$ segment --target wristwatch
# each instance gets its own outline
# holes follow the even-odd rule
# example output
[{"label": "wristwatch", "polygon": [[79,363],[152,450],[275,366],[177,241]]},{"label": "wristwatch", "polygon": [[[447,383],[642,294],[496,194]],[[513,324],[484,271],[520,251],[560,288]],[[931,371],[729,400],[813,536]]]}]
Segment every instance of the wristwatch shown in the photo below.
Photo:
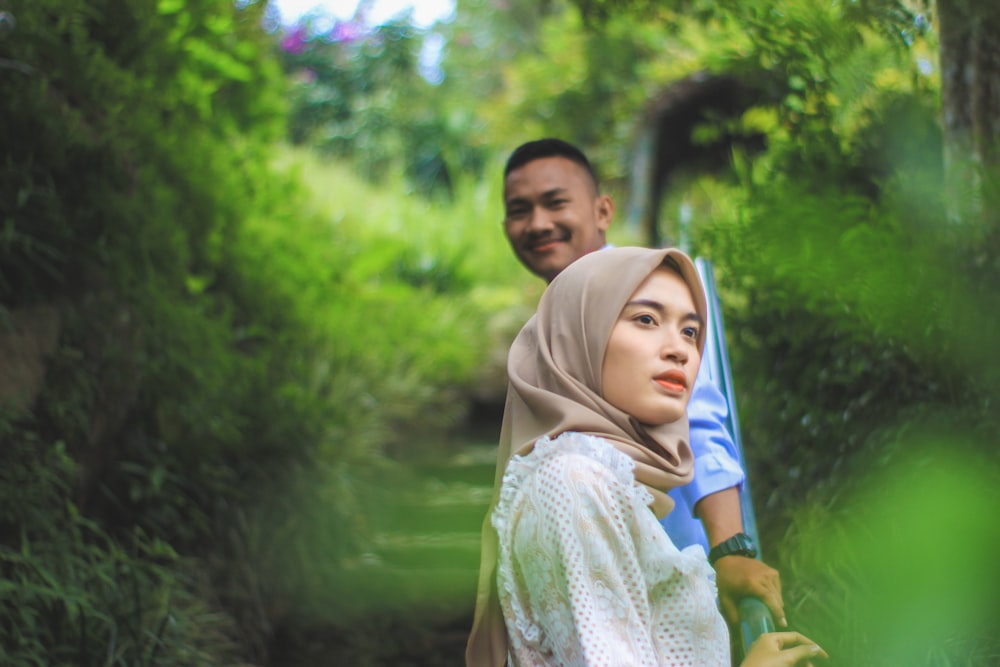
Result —
[{"label": "wristwatch", "polygon": [[708,555],[708,560],[710,564],[714,566],[715,562],[722,557],[730,555],[738,555],[753,558],[757,556],[758,551],[751,537],[745,533],[740,533],[736,534],[724,541],[711,548]]}]

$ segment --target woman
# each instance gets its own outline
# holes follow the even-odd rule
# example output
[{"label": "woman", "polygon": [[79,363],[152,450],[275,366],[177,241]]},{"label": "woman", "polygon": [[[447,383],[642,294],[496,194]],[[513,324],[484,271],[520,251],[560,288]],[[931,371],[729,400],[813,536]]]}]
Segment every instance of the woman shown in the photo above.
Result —
[{"label": "woman", "polygon": [[[497,490],[483,533],[483,553],[475,620],[465,656],[469,667],[498,667],[510,661],[519,667],[565,665],[690,665],[696,667],[730,666],[728,632],[716,605],[712,571],[700,546],[678,551],[657,522],[672,508],[667,491],[691,480],[692,461],[685,410],[704,346],[705,296],[691,259],[676,249],[613,248],[592,253],[574,262],[549,285],[536,313],[514,340],[508,360],[509,387],[497,466]],[[792,665],[824,653],[798,633],[774,633],[755,643],[743,666]]]}]

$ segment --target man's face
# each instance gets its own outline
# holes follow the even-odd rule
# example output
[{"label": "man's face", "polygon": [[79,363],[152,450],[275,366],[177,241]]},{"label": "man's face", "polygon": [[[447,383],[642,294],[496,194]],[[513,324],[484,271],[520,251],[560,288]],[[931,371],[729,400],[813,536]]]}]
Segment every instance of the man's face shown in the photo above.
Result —
[{"label": "man's face", "polygon": [[505,232],[517,257],[530,271],[549,281],[576,259],[605,245],[605,233],[611,221],[614,205],[608,196],[599,196],[585,168],[568,159],[560,157],[547,157],[532,161],[511,172],[506,178],[504,191],[505,213]]}]

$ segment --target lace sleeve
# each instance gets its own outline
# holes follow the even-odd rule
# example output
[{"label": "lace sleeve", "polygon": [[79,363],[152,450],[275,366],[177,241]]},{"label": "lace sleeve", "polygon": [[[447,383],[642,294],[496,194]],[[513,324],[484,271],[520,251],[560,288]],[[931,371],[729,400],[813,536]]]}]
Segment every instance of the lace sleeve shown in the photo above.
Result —
[{"label": "lace sleeve", "polygon": [[520,586],[526,597],[526,608],[520,618],[538,630],[528,636],[544,633],[547,652],[553,652],[551,663],[567,665],[658,665],[651,637],[648,596],[635,547],[632,495],[640,491],[628,480],[621,480],[613,471],[589,457],[577,454],[564,454],[541,461],[523,489],[525,496],[514,519],[512,551],[513,570],[521,574]]}]

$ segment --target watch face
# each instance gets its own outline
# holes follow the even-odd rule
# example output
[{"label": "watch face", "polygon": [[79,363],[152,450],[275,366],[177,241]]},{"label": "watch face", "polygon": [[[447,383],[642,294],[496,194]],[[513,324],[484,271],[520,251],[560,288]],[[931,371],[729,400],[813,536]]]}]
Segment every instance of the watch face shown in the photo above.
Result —
[{"label": "watch face", "polygon": [[745,550],[749,555],[754,556],[756,555],[756,548],[751,538],[746,535],[741,535],[740,545],[741,549]]}]

